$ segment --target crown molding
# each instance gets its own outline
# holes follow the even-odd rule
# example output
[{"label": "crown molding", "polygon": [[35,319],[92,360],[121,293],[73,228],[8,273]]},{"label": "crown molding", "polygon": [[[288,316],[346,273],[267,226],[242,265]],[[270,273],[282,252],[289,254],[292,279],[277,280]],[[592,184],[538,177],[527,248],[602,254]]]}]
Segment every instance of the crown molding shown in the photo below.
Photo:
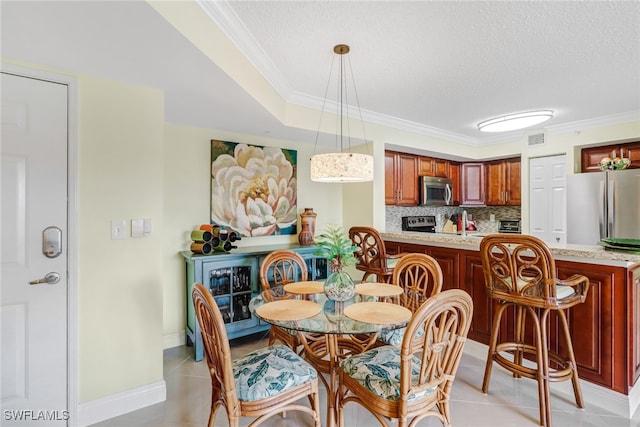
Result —
[{"label": "crown molding", "polygon": [[565,123],[546,127],[549,132],[560,133],[579,131],[591,128],[601,127],[623,123],[636,121],[640,121],[640,109],[631,111],[588,119]]},{"label": "crown molding", "polygon": [[[406,131],[445,140],[473,146],[478,145],[478,140],[476,139],[423,124],[383,114],[349,105],[348,111],[344,114],[349,117],[360,120],[361,119],[365,122]],[[338,111],[338,105],[335,101],[328,99],[325,100],[314,96],[298,92],[294,92],[288,102],[320,111],[324,108],[325,111]],[[353,114],[359,110],[363,117]]]},{"label": "crown molding", "polygon": [[216,25],[232,42],[247,59],[284,100],[288,100],[292,96],[293,90],[280,71],[273,63],[229,4],[229,1],[196,0],[197,4],[201,7],[206,14]]}]

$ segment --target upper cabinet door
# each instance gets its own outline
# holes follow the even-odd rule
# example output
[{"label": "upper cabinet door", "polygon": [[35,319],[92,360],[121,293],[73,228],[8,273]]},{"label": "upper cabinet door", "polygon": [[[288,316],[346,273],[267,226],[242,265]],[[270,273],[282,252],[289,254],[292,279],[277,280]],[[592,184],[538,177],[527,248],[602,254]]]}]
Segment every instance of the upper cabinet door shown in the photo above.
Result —
[{"label": "upper cabinet door", "polygon": [[512,206],[521,206],[521,163],[520,159],[509,159],[504,162],[505,166],[505,180],[506,186],[505,190],[506,196],[505,205]]},{"label": "upper cabinet door", "polygon": [[421,176],[430,176],[448,178],[450,177],[450,166],[449,161],[443,159],[427,157],[422,157],[422,156],[418,158],[418,174]]},{"label": "upper cabinet door", "polygon": [[495,206],[504,205],[504,193],[505,189],[504,174],[504,164],[501,162],[490,162],[485,165],[486,175],[486,204],[488,205]]},{"label": "upper cabinet door", "polygon": [[395,154],[389,152],[385,152],[385,205],[395,205],[397,191],[395,181],[396,183],[395,174]]},{"label": "upper cabinet door", "polygon": [[582,167],[582,172],[600,172],[600,162],[603,158],[607,157],[612,158],[616,157],[617,151],[615,146],[607,146],[603,147],[594,147],[586,149],[582,149],[581,157]]},{"label": "upper cabinet door", "polygon": [[630,159],[631,163],[629,168],[640,168],[640,141],[632,143],[624,144],[621,148],[621,157]]},{"label": "upper cabinet door", "polygon": [[452,181],[453,193],[452,201],[453,199],[452,205],[459,205],[461,202],[461,167],[460,163],[449,163],[449,177]]},{"label": "upper cabinet door", "polygon": [[385,151],[385,205],[412,206],[418,205],[419,190],[418,183],[418,161],[417,156],[408,154]]},{"label": "upper cabinet door", "polygon": [[490,162],[485,165],[486,169],[486,186],[487,190],[486,195],[486,204],[490,206],[517,206],[521,205],[521,187],[520,158],[518,158]]},{"label": "upper cabinet door", "polygon": [[607,157],[612,159],[618,157],[627,158],[631,160],[630,168],[640,168],[640,141],[628,143],[586,148],[581,149],[581,172],[600,172],[600,162],[603,158]]},{"label": "upper cabinet door", "polygon": [[399,154],[397,158],[398,169],[397,178],[398,176],[397,186],[400,190],[400,193],[397,199],[397,205],[404,206],[416,206],[418,202],[419,193],[418,186],[417,159],[414,155]]},{"label": "upper cabinet door", "polygon": [[484,163],[462,163],[461,174],[462,175],[461,182],[461,205],[472,205],[483,206],[486,204],[485,199],[485,178]]}]

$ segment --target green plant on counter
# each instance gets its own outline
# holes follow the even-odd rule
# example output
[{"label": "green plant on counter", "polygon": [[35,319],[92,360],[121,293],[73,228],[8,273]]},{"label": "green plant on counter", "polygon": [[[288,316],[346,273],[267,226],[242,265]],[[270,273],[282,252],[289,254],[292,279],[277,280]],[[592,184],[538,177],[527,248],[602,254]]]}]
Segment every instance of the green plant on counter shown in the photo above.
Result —
[{"label": "green plant on counter", "polygon": [[331,272],[341,271],[343,267],[353,266],[357,264],[357,260],[354,253],[359,249],[351,243],[353,242],[340,226],[334,224],[330,224],[325,227],[325,232],[315,237],[315,241],[318,248],[314,253],[314,255],[323,257],[329,260]]}]

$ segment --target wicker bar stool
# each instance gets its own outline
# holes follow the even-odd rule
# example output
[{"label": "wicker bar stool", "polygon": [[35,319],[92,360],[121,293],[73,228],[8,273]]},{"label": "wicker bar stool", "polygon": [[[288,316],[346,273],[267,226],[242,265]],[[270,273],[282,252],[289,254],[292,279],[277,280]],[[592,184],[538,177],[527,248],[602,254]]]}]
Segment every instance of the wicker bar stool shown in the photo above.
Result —
[{"label": "wicker bar stool", "polygon": [[[494,317],[482,389],[483,393],[488,392],[493,362],[512,372],[514,376],[535,379],[538,383],[540,418],[540,425],[551,426],[551,415],[549,391],[549,383],[571,380],[577,406],[584,408],[573,347],[565,310],[585,301],[590,283],[585,276],[575,275],[563,280],[557,279],[554,259],[546,244],[536,237],[525,235],[494,234],[484,237],[480,247],[487,294],[498,302]],[[559,341],[564,340],[564,355],[549,350],[548,339],[549,316],[551,312],[557,313]],[[499,329],[508,307],[515,307],[515,330],[512,337]]]},{"label": "wicker bar stool", "polygon": [[390,283],[393,273],[394,267],[398,260],[403,254],[391,255],[387,254],[385,245],[378,231],[374,227],[360,226],[354,226],[349,229],[349,234],[354,246],[358,246],[358,250],[354,254],[358,260],[357,269],[365,273],[362,278],[363,283],[371,276],[375,274],[377,282],[384,283]]}]

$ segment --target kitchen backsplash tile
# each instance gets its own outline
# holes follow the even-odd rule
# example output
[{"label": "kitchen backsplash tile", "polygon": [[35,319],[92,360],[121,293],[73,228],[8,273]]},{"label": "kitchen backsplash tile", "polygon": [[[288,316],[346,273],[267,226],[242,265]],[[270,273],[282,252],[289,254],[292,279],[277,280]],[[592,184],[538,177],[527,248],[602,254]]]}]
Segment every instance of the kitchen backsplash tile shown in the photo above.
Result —
[{"label": "kitchen backsplash tile", "polygon": [[[446,207],[434,207],[422,206],[410,207],[386,206],[386,215],[385,219],[387,232],[397,232],[401,231],[401,219],[403,216],[422,215],[432,215],[436,216],[436,231],[441,232],[446,219],[450,218],[453,214],[460,214],[465,210],[477,223],[478,231],[482,233],[490,233],[497,232],[500,219],[521,219],[521,210],[519,206],[511,207],[501,207],[497,206],[485,207],[469,207],[463,208],[458,206]],[[495,221],[491,223],[490,218],[491,214],[495,215]]]}]

